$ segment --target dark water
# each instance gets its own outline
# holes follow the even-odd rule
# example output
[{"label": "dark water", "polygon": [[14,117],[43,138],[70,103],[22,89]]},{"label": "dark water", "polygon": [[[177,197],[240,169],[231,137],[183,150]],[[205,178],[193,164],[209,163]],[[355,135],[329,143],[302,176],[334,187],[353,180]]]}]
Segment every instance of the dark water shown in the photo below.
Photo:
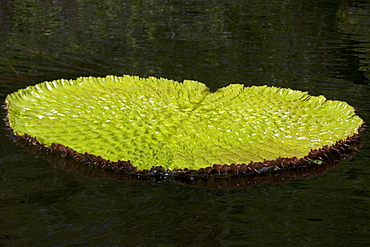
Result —
[{"label": "dark water", "polygon": [[[307,91],[313,95],[324,94],[327,98],[347,101],[366,122],[370,124],[370,70],[370,5],[368,1],[344,0],[305,1],[301,0],[243,1],[121,1],[116,0],[90,1],[40,1],[2,0],[0,7],[0,98],[2,103],[7,94],[21,88],[47,80],[91,75],[95,76],[131,74],[145,77],[150,75],[178,80],[191,79],[203,82],[214,90],[231,83],[242,83],[246,85],[271,85]],[[0,137],[0,246],[256,246],[370,246],[370,131],[365,132],[361,152],[320,176],[274,184],[267,184],[244,188],[216,190],[183,186],[167,183],[159,186],[147,183],[95,179],[53,168],[45,161],[33,157],[11,142],[2,131]]]}]

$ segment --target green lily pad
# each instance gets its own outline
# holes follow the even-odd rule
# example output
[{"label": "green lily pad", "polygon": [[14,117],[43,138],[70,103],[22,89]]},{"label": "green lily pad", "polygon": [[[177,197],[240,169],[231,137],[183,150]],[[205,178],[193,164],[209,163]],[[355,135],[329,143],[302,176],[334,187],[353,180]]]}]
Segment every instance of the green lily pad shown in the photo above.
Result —
[{"label": "green lily pad", "polygon": [[161,166],[166,170],[185,169],[196,170],[218,164],[246,164],[293,157],[300,159],[306,156],[312,151],[343,141],[359,132],[359,128],[363,125],[363,120],[355,114],[354,108],[344,102],[328,100],[323,96],[310,96],[305,92],[284,88],[261,86],[246,87],[239,84],[231,84],[212,93],[203,83],[187,80],[181,83],[172,80],[153,78],[142,78],[127,75],[122,77],[108,76],[103,78],[83,77],[73,80],[59,80],[41,83],[8,95],[5,102],[8,111],[7,116],[8,125],[16,136],[29,135],[48,148],[54,143],[62,144],[79,153],[88,153],[110,161],[129,161],[139,170],[150,169],[154,166]]}]

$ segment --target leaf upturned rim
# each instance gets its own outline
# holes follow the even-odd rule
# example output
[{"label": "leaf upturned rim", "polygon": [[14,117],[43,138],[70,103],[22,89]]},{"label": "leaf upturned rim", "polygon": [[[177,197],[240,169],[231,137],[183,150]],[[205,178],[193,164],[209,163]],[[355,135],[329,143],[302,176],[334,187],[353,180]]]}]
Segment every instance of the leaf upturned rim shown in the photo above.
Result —
[{"label": "leaf upturned rim", "polygon": [[[150,181],[155,183],[167,181],[173,181],[205,187],[237,187],[254,185],[255,183],[246,183],[246,179],[250,181],[252,175],[271,174],[278,172],[282,174],[288,173],[293,170],[310,168],[315,167],[322,167],[320,174],[325,172],[324,165],[328,165],[328,169],[334,166],[337,166],[339,161],[346,159],[355,153],[361,145],[361,137],[367,125],[363,124],[359,127],[357,132],[344,140],[339,140],[335,144],[330,146],[326,145],[319,149],[312,150],[304,157],[299,159],[295,157],[282,158],[278,158],[274,160],[265,160],[262,162],[254,162],[238,164],[214,164],[208,167],[196,170],[184,169],[164,169],[160,166],[154,166],[150,169],[138,170],[129,160],[125,161],[111,161],[89,153],[79,153],[69,147],[56,143],[46,146],[38,141],[37,138],[27,135],[29,134],[19,135],[15,134],[9,123],[8,118],[5,117],[6,128],[7,134],[13,138],[14,142],[35,155],[49,161],[54,167],[57,162],[67,163],[70,161],[75,165],[82,165],[87,167],[100,168],[97,170],[106,171],[114,175],[109,176],[112,178],[122,175],[120,180]],[[226,181],[227,186],[221,186],[220,181]],[[8,110],[5,104],[4,109]],[[287,178],[282,180],[291,180]]]}]

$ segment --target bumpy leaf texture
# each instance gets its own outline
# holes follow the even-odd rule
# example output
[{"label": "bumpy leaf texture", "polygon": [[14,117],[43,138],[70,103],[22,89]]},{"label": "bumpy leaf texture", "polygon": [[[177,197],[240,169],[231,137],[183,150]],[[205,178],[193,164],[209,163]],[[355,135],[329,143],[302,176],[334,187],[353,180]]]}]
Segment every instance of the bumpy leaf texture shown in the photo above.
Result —
[{"label": "bumpy leaf texture", "polygon": [[151,77],[147,78],[126,75],[121,77],[109,76],[104,78],[82,77],[75,80],[59,80],[41,83],[8,95],[5,103],[8,109],[8,122],[14,133],[21,136],[25,134],[33,137],[46,146],[56,143],[62,144],[80,153],[87,152],[111,161],[128,160],[140,170],[149,169],[153,166],[161,166],[166,169],[198,169],[217,164],[238,164],[293,157],[301,158],[305,156],[313,149],[319,149],[326,145],[330,146],[355,134],[363,123],[362,119],[355,114],[354,108],[344,102],[327,100],[324,96],[311,96],[304,92],[283,88],[260,86],[247,87],[237,84],[232,84],[213,93],[201,82],[185,80],[181,83],[170,80]]}]

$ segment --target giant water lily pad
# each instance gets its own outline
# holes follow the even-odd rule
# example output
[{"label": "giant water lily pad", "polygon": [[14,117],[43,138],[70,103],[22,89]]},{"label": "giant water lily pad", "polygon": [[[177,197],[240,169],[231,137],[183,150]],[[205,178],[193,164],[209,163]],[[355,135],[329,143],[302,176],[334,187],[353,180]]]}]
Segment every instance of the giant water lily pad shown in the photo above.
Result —
[{"label": "giant water lily pad", "polygon": [[135,172],[149,171],[155,166],[167,171],[187,171],[210,172],[214,170],[226,172],[237,172],[250,170],[261,171],[269,167],[277,168],[306,161],[316,152],[322,152],[341,143],[345,145],[352,136],[357,135],[364,121],[355,114],[354,108],[344,102],[328,100],[323,96],[311,96],[304,92],[283,88],[260,86],[245,87],[239,84],[233,84],[212,92],[201,82],[186,80],[181,83],[172,80],[153,78],[141,78],[134,76],[108,76],[103,78],[83,77],[73,80],[59,80],[41,83],[8,95],[4,104],[8,110],[6,120],[14,135],[23,138],[46,149],[64,153],[82,161],[127,168]]}]

